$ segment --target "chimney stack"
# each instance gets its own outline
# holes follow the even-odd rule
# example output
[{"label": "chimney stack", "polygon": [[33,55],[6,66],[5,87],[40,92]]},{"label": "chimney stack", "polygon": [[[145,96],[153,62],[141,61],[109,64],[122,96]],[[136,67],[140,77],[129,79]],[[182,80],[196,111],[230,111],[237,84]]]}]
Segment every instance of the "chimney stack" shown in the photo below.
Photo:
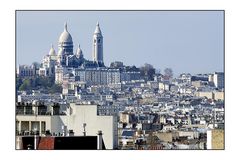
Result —
[{"label": "chimney stack", "polygon": [[85,131],[86,127],[86,123],[83,123],[83,135],[86,136],[86,129]]},{"label": "chimney stack", "polygon": [[67,135],[67,126],[63,125],[62,126],[62,136],[66,137],[65,136]]},{"label": "chimney stack", "polygon": [[35,127],[34,132],[34,150],[37,150],[38,146],[37,148],[39,141],[39,136],[37,132],[37,129]]},{"label": "chimney stack", "polygon": [[16,139],[16,149],[19,150],[23,149],[22,137],[21,136],[17,136]]},{"label": "chimney stack", "polygon": [[97,134],[98,135],[97,138],[98,138],[97,141],[97,148],[98,150],[102,150],[103,149],[102,146],[102,140],[103,142],[102,136],[102,132],[100,129]]}]

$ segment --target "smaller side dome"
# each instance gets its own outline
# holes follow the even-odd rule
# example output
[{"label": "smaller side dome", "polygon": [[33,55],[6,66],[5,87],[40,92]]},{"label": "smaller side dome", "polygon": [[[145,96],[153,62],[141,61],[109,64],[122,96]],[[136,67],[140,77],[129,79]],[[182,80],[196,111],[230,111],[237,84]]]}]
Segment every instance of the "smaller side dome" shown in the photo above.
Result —
[{"label": "smaller side dome", "polygon": [[61,47],[58,52],[58,56],[62,56],[64,53],[64,51]]},{"label": "smaller side dome", "polygon": [[80,45],[79,43],[76,53],[76,57],[79,58],[83,58],[83,54],[81,48],[80,49]]},{"label": "smaller side dome", "polygon": [[55,50],[54,49],[53,45],[51,45],[51,50],[50,48],[49,55],[51,56],[55,56],[56,54]]}]

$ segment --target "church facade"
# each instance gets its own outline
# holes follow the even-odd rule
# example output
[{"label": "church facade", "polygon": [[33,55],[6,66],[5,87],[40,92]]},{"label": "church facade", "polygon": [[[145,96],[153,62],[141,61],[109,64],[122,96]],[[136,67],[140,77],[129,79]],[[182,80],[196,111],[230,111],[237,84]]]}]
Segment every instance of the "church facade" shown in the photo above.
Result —
[{"label": "church facade", "polygon": [[99,23],[97,22],[95,30],[93,34],[92,45],[92,60],[88,60],[84,58],[85,57],[79,43],[75,53],[74,50],[74,46],[73,39],[70,33],[69,34],[67,23],[65,23],[63,32],[61,34],[58,40],[58,51],[56,52],[52,44],[48,54],[44,56],[41,66],[38,73],[41,76],[47,76],[55,78],[55,83],[64,85],[64,83],[67,84],[71,82],[83,82],[89,85],[99,85],[118,84],[122,81],[128,81],[140,79],[140,72],[127,71],[123,69],[111,67],[107,67],[104,65],[103,50],[103,36],[100,27]]},{"label": "church facade", "polygon": [[66,22],[64,26],[64,30],[61,34],[58,41],[58,50],[57,54],[52,44],[48,54],[43,58],[42,65],[39,70],[39,75],[42,76],[54,76],[58,79],[62,77],[61,75],[54,75],[57,74],[64,74],[67,69],[65,68],[89,68],[106,67],[104,66],[103,57],[103,38],[99,23],[97,23],[95,31],[93,37],[93,51],[92,55],[93,55],[92,62],[91,60],[87,60],[85,59],[81,48],[79,43],[77,50],[76,50],[75,54],[73,48],[74,46],[72,37],[68,30],[67,24]]}]

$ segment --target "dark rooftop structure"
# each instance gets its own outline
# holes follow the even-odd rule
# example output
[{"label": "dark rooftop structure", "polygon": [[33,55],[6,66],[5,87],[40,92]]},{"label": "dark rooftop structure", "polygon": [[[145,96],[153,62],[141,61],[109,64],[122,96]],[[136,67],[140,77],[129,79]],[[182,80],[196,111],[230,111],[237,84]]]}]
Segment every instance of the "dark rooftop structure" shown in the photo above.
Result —
[{"label": "dark rooftop structure", "polygon": [[[98,148],[98,136],[79,136],[61,137],[62,136],[56,137],[52,137],[48,136],[46,137],[38,137],[37,150],[97,150]],[[34,149],[34,136],[23,136],[22,139],[22,148],[23,150]],[[106,149],[105,146],[103,139],[102,142],[102,149]]]},{"label": "dark rooftop structure", "polygon": [[123,131],[122,134],[122,136],[129,137],[133,137],[135,132],[136,131]]}]

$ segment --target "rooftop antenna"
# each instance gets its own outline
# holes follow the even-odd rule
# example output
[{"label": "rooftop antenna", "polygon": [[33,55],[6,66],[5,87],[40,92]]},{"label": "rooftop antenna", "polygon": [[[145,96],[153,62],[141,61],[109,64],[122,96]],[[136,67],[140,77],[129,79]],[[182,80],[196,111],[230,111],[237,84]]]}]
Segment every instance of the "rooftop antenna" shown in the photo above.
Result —
[{"label": "rooftop antenna", "polygon": [[217,110],[213,109],[213,129],[215,129],[215,125],[216,121],[215,123],[216,119],[216,111]]},{"label": "rooftop antenna", "polygon": [[64,30],[67,31],[67,22],[65,22],[64,26]]}]

